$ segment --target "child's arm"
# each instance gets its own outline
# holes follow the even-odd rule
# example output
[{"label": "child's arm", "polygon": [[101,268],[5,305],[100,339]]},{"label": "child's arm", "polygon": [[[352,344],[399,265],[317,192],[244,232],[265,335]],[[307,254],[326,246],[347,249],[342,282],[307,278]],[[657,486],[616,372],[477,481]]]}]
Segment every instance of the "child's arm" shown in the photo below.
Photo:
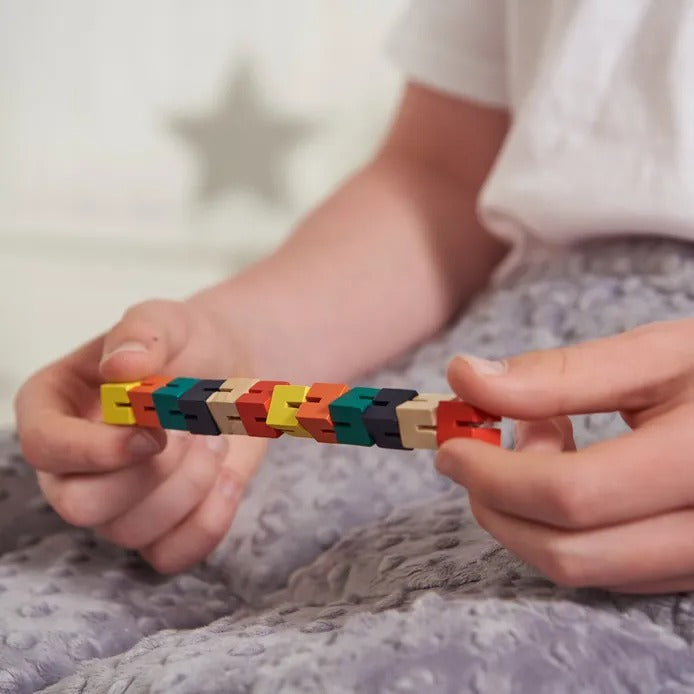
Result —
[{"label": "child's arm", "polygon": [[116,544],[137,550],[160,571],[179,571],[207,555],[225,534],[245,485],[262,457],[265,441],[248,437],[180,437],[160,431],[107,426],[99,421],[99,384],[104,381],[129,381],[160,373],[216,378],[234,375],[294,381],[349,379],[409,347],[443,325],[475,288],[483,284],[503,253],[503,246],[484,232],[475,219],[475,198],[504,136],[507,117],[501,112],[466,104],[418,87],[410,87],[392,130],[374,160],[309,217],[277,252],[240,275],[185,302],[145,302],[129,309],[119,323],[106,333],[38,372],[21,388],[16,400],[18,431],[27,460],[38,469],[38,480],[47,499],[67,522],[93,528]]},{"label": "child's arm", "polygon": [[193,301],[210,305],[250,342],[257,375],[268,373],[295,381],[348,379],[383,362],[437,331],[485,281],[504,253],[504,247],[481,227],[475,216],[475,199],[504,137],[507,125],[506,113],[462,102],[418,86],[410,86],[391,132],[373,160],[305,220],[279,251],[227,283],[203,292]]}]

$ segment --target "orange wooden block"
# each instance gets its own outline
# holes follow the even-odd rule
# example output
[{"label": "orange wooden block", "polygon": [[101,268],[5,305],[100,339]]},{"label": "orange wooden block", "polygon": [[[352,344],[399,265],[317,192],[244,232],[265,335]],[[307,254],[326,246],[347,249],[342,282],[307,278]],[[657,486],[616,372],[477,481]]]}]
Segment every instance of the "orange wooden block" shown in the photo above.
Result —
[{"label": "orange wooden block", "polygon": [[259,381],[250,388],[248,393],[240,396],[236,401],[236,407],[248,435],[267,438],[278,438],[283,432],[269,427],[266,423],[267,416],[272,397],[273,390],[276,385],[291,385],[285,381]]},{"label": "orange wooden block", "polygon": [[134,388],[129,391],[130,400],[137,424],[141,426],[153,428],[162,428],[159,418],[156,411],[152,396],[153,392],[165,386],[174,379],[166,376],[154,376],[142,380],[141,385]]},{"label": "orange wooden block", "polygon": [[313,383],[306,396],[306,400],[299,408],[296,415],[298,421],[306,431],[310,433],[315,440],[324,443],[338,443],[329,410],[329,404],[348,391],[349,387],[345,384],[327,383]]}]

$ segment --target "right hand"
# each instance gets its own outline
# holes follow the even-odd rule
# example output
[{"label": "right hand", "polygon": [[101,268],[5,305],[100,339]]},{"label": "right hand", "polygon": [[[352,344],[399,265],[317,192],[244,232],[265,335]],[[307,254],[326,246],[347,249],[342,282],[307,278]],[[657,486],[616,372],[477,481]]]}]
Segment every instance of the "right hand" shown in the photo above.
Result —
[{"label": "right hand", "polygon": [[245,486],[266,451],[267,441],[261,438],[193,435],[181,432],[109,425],[101,421],[99,387],[102,382],[132,381],[156,374],[221,378],[225,375],[253,376],[252,368],[241,340],[227,334],[222,324],[198,305],[171,301],[150,301],[132,307],[111,330],[34,374],[19,390],[15,402],[19,438],[26,459],[37,471],[39,484],[47,500],[63,519],[76,526],[89,527],[116,545],[137,550],[158,572],[169,573],[181,571],[209,555],[227,533]]}]

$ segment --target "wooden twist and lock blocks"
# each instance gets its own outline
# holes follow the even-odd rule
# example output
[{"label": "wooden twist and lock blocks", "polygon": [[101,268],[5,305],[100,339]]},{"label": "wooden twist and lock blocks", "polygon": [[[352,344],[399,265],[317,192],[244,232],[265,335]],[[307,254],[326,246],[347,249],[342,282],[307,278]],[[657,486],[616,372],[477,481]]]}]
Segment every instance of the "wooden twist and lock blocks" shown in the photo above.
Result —
[{"label": "wooden twist and lock blocks", "polygon": [[450,438],[473,438],[498,446],[501,442],[501,431],[493,425],[501,419],[477,409],[450,394],[422,393],[410,389],[355,387],[333,383],[315,383],[310,386],[291,384],[285,381],[263,380],[248,378],[210,379],[155,376],[136,382],[102,384],[101,391],[103,421],[110,424],[181,430],[200,435],[242,435],[276,439],[284,433],[297,437],[310,438],[321,443],[373,446],[400,450],[435,449]]}]

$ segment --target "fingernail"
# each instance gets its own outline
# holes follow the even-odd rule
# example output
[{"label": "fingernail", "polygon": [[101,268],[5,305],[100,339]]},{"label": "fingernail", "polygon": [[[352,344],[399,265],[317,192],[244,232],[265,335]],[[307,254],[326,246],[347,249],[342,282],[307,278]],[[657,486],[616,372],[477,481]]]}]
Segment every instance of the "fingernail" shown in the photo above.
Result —
[{"label": "fingernail", "polygon": [[464,354],[457,357],[458,359],[462,359],[464,361],[479,375],[486,376],[504,374],[507,370],[507,364],[503,361],[494,361],[481,358],[472,355]]},{"label": "fingernail", "polygon": [[103,355],[100,364],[104,363],[118,353],[127,352],[147,352],[148,348],[142,343],[135,341],[126,341]]},{"label": "fingernail", "polygon": [[228,448],[228,441],[227,436],[221,435],[211,436],[206,437],[206,444],[209,449],[214,452],[220,455],[224,454]]},{"label": "fingernail", "polygon": [[129,453],[138,456],[142,456],[153,455],[157,453],[161,450],[159,442],[152,436],[146,432],[141,431],[134,434],[127,443],[127,449]]},{"label": "fingernail", "polygon": [[236,500],[240,498],[242,489],[240,484],[232,475],[227,472],[221,472],[218,483],[218,489],[221,496],[229,500]]}]

